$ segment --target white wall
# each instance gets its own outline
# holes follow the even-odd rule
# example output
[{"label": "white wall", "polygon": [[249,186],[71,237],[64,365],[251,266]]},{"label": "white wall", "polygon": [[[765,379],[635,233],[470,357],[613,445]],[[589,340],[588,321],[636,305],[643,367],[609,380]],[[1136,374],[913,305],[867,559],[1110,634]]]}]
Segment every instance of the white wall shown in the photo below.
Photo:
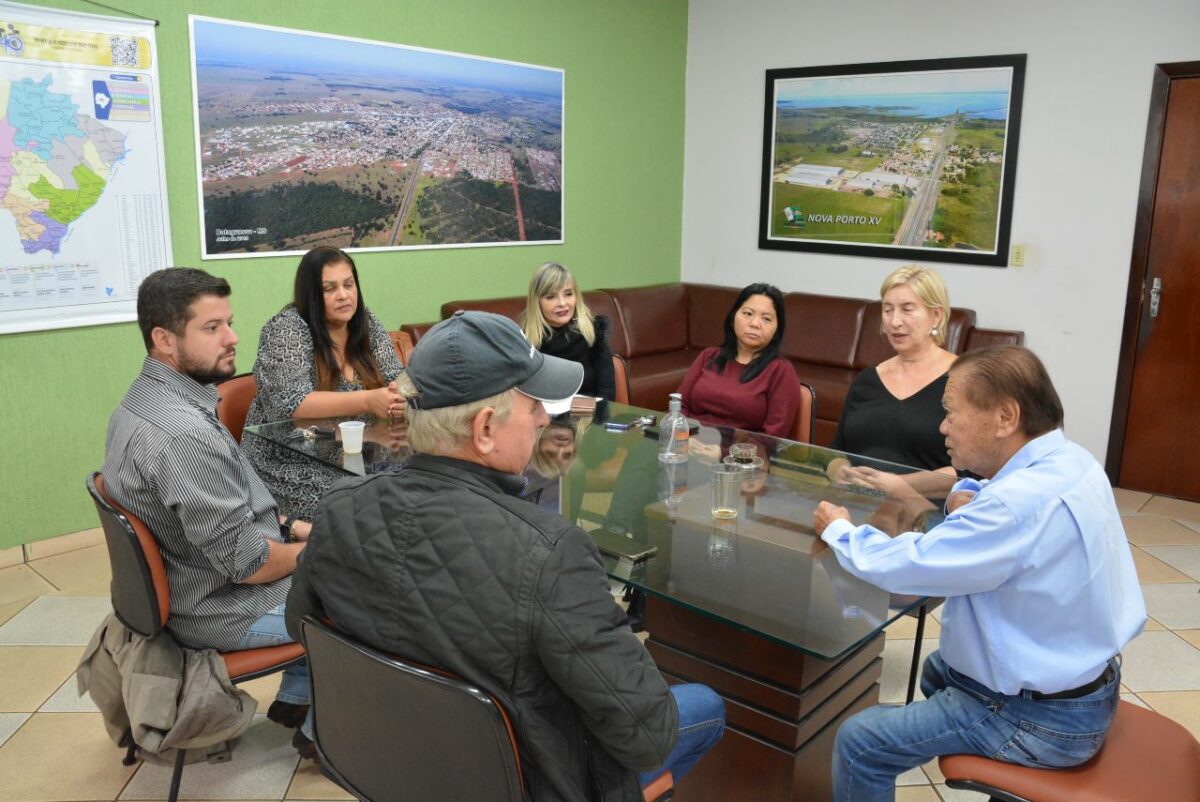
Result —
[{"label": "white wall", "polygon": [[1154,64],[1200,59],[1200,4],[1194,0],[1153,0],[1143,3],[1012,0],[1005,2],[910,0],[900,3],[865,0],[690,0],[689,21],[682,280],[737,285],[766,280],[786,290],[874,298],[882,278],[902,261],[757,249],[765,69],[773,68],[1015,53],[1028,53],[1011,241],[1029,246],[1025,268],[993,268],[931,262],[947,279],[953,305],[974,308],[981,326],[1025,330],[1027,344],[1044,359],[1065,404],[1068,434],[1103,461],[1108,435]]}]

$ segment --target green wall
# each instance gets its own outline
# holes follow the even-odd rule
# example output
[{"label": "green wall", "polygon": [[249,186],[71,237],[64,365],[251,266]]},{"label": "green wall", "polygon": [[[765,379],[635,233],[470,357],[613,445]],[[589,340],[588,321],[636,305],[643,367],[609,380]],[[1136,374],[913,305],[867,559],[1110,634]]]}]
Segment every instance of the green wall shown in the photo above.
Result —
[{"label": "green wall", "polygon": [[[187,13],[395,42],[565,69],[564,245],[365,253],[356,257],[366,299],[388,327],[435,318],[444,299],[522,294],[535,266],[552,259],[572,267],[584,288],[651,284],[680,278],[687,0],[524,0],[515,4],[480,0],[249,0],[123,0],[110,4],[160,20],[157,42],[174,264],[203,267],[231,280],[241,371],[251,368],[259,327],[287,301],[296,259],[255,258],[201,263]],[[137,371],[144,352],[134,323],[0,336],[0,418],[6,431],[0,451],[0,549],[97,525],[83,482],[87,473],[102,464],[106,421]],[[56,0],[38,5],[97,13],[106,12],[76,0]]]}]

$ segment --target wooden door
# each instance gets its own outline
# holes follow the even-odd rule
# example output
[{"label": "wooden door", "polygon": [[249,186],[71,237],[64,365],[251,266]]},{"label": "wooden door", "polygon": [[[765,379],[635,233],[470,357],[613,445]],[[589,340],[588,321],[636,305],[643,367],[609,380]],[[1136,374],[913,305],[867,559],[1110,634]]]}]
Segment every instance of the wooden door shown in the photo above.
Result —
[{"label": "wooden door", "polygon": [[1200,501],[1200,62],[1158,66],[1150,117],[1114,413],[1108,456],[1108,472],[1119,486]]}]

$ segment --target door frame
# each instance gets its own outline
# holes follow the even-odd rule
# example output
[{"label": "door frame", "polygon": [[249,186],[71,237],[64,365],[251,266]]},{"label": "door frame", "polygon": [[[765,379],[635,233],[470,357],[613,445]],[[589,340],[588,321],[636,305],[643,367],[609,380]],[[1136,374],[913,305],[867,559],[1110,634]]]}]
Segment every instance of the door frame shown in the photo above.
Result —
[{"label": "door frame", "polygon": [[1114,487],[1118,485],[1131,398],[1138,343],[1144,328],[1150,321],[1143,316],[1143,292],[1147,276],[1155,196],[1158,182],[1162,143],[1171,82],[1176,79],[1200,77],[1200,61],[1159,64],[1155,66],[1137,208],[1126,302],[1105,468],[1107,474]]}]

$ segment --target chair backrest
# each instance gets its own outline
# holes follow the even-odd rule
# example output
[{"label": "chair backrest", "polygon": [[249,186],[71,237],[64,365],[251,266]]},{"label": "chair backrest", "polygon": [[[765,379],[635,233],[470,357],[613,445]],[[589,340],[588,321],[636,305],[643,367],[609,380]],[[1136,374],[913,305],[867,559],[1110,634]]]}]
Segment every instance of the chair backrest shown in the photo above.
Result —
[{"label": "chair backrest", "polygon": [[816,401],[814,389],[806,383],[800,382],[800,400],[790,438],[798,442],[807,443],[812,443]]},{"label": "chair backrest", "polygon": [[253,374],[247,373],[232,377],[217,384],[216,388],[219,398],[217,413],[219,420],[230,432],[236,441],[241,442],[244,426],[249,408],[257,392],[257,385]]},{"label": "chair backrest", "polygon": [[616,403],[629,404],[629,397],[628,376],[627,367],[624,358],[615,353],[612,356],[614,370],[615,390],[613,399]]},{"label": "chair backrest", "polygon": [[345,789],[370,802],[398,800],[467,799],[483,802],[517,802],[523,799],[523,783],[512,728],[502,707],[489,695],[462,680],[381,653],[309,616],[302,622],[302,638],[306,650],[311,681],[315,739],[323,765]]},{"label": "chair backrest", "polygon": [[95,504],[104,532],[112,572],[111,593],[114,612],[127,628],[145,637],[151,637],[163,631],[170,614],[169,589],[165,568],[157,542],[145,523],[106,494],[102,475],[96,471],[87,479],[87,486]]},{"label": "chair backrest", "polygon": [[389,335],[392,342],[398,358],[402,366],[407,366],[414,346],[413,338],[408,332],[401,330],[389,331]]}]

